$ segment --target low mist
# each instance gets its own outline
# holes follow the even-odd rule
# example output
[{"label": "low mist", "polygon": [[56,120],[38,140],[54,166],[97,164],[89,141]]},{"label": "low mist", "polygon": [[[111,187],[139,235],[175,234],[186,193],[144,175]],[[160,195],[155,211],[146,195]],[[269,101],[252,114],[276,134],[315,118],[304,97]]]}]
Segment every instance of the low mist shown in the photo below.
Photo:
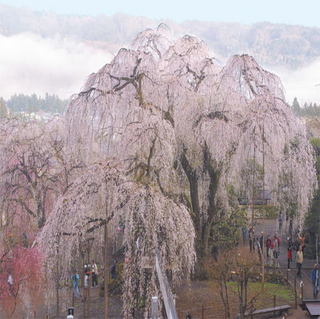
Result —
[{"label": "low mist", "polygon": [[286,97],[288,103],[291,104],[294,98],[297,97],[302,107],[305,102],[310,103],[320,103],[320,57],[307,66],[299,68],[295,70],[282,69],[272,70],[280,77],[285,89]]},{"label": "low mist", "polygon": [[67,98],[80,90],[89,74],[96,71],[111,60],[111,54],[101,49],[93,47],[93,45],[82,43],[66,38],[57,37],[53,38],[42,38],[41,36],[30,33],[17,34],[9,37],[0,35],[0,96],[7,98],[16,93],[21,93],[28,94],[35,93],[43,96],[46,92],[56,94],[63,98]]},{"label": "low mist", "polygon": [[[55,94],[63,98],[68,98],[73,94],[79,92],[89,74],[96,71],[105,64],[111,61],[113,55],[106,50],[96,47],[94,42],[85,43],[72,39],[59,36],[52,38],[44,38],[33,33],[22,33],[11,36],[6,36],[0,35],[0,86],[1,84],[0,96],[7,99],[13,94],[18,93],[43,95],[47,92],[51,94]],[[278,69],[269,70],[280,76],[284,86],[286,94],[287,102],[291,103],[294,97],[297,97],[301,105],[312,102],[320,103],[320,57],[315,61],[307,66],[294,70],[276,68]]]}]

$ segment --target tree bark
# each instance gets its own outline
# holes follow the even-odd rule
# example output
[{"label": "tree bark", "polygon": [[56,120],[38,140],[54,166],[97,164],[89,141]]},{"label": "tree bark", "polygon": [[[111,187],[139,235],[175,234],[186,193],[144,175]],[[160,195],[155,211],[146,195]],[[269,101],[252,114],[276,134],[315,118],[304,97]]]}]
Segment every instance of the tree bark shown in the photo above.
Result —
[{"label": "tree bark", "polygon": [[214,219],[217,214],[217,209],[215,201],[215,197],[217,192],[217,188],[220,175],[219,170],[215,169],[213,166],[210,154],[206,145],[203,150],[204,161],[203,170],[205,172],[209,175],[210,182],[207,191],[209,204],[207,212],[207,220],[201,220],[202,216],[201,216],[199,199],[198,176],[196,169],[193,169],[186,156],[186,150],[184,149],[180,157],[180,162],[189,182],[191,202],[193,212],[192,217],[194,222],[196,233],[196,248],[198,257],[207,257],[210,253],[210,245],[209,245],[211,229]]}]

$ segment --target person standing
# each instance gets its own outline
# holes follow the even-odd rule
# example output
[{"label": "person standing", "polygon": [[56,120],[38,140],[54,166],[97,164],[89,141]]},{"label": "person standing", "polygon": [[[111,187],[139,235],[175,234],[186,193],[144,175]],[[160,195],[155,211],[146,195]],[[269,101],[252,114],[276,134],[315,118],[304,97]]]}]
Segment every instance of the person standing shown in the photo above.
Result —
[{"label": "person standing", "polygon": [[76,298],[80,298],[81,296],[79,286],[80,276],[79,274],[75,272],[71,277],[73,290],[73,293]]},{"label": "person standing", "polygon": [[270,235],[267,237],[266,244],[267,258],[271,257],[271,250],[272,242],[270,236]]},{"label": "person standing", "polygon": [[280,253],[280,241],[275,233],[273,240],[273,249],[274,265],[275,267],[279,267],[280,266],[278,260]]},{"label": "person standing", "polygon": [[242,229],[242,234],[243,244],[246,244],[247,238],[247,226],[243,226]]},{"label": "person standing", "polygon": [[314,268],[311,273],[311,278],[313,286],[313,297],[316,299],[319,291],[319,265],[315,263]]},{"label": "person standing", "polygon": [[254,228],[252,227],[250,227],[248,235],[249,239],[249,243],[250,251],[251,252],[255,249],[254,246],[254,237],[255,239]]},{"label": "person standing", "polygon": [[90,265],[85,265],[84,268],[84,288],[89,288],[89,284],[90,276],[91,272]]},{"label": "person standing", "polygon": [[287,269],[290,269],[290,264],[292,260],[292,251],[291,247],[288,247],[287,252],[287,260],[288,262]]},{"label": "person standing", "polygon": [[92,262],[91,268],[92,278],[92,287],[94,287],[98,285],[98,269],[97,265],[93,259]]},{"label": "person standing", "polygon": [[282,224],[283,226],[282,212],[280,211],[278,219],[279,229],[280,235],[282,232]]},{"label": "person standing", "polygon": [[[275,233],[274,238],[277,243],[276,246],[277,246],[279,251],[280,251],[280,245],[281,243],[280,238],[277,233]],[[279,253],[280,255],[280,252]]]},{"label": "person standing", "polygon": [[302,247],[300,246],[296,254],[296,258],[297,270],[297,276],[301,278],[301,271],[303,260],[303,254]]}]

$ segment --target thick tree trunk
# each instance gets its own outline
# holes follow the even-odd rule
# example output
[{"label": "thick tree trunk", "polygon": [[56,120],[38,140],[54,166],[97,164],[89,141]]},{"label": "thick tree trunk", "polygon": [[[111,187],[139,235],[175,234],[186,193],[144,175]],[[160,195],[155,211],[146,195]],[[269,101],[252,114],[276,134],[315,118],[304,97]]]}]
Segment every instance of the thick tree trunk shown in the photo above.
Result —
[{"label": "thick tree trunk", "polygon": [[212,225],[217,213],[217,209],[215,201],[219,178],[220,175],[219,170],[215,170],[212,164],[211,157],[207,147],[205,147],[203,151],[204,160],[203,173],[208,173],[210,181],[209,186],[207,191],[209,204],[207,213],[207,217],[204,221],[203,216],[201,216],[199,199],[198,176],[196,169],[193,169],[186,156],[186,150],[183,151],[180,157],[180,162],[189,182],[191,202],[193,214],[192,215],[196,232],[196,249],[198,257],[204,258],[210,255],[210,237]]}]

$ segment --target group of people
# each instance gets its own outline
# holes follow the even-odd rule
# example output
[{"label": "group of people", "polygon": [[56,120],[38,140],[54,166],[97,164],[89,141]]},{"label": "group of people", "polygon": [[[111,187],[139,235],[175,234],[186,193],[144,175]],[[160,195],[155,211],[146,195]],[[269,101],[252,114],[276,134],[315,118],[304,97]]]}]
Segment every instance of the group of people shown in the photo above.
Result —
[{"label": "group of people", "polygon": [[[89,288],[90,277],[91,275],[91,284],[93,288],[97,286],[98,286],[98,269],[97,264],[93,260],[91,264],[85,264],[84,267],[84,274],[83,287],[85,288]],[[81,298],[80,289],[80,276],[79,274],[75,272],[71,277],[73,292],[74,296],[77,298]]]},{"label": "group of people", "polygon": [[[255,252],[253,251],[258,250],[259,254],[265,254],[268,264],[273,264],[273,266],[279,267],[279,263],[278,259],[280,255],[280,249],[281,241],[280,237],[276,232],[273,236],[269,235],[265,238],[263,231],[259,234],[255,234],[255,229],[251,226],[248,232],[248,237],[250,252]],[[297,276],[301,278],[301,269],[303,262],[303,254],[305,246],[305,237],[303,233],[297,235],[295,242],[289,236],[288,240],[287,261],[287,268],[290,269],[292,260],[295,253],[295,258],[297,270]]]},{"label": "group of people", "polygon": [[[90,278],[91,280],[91,284],[92,288],[97,287],[98,285],[98,267],[94,260],[93,259],[91,264],[85,264],[84,266],[83,283],[83,287],[85,288],[89,288],[90,284]],[[80,275],[76,272],[74,272],[71,277],[73,292],[75,297],[80,298],[81,298],[80,289],[80,279],[81,279]],[[111,279],[114,280],[117,278],[118,273],[117,260],[114,260],[110,268],[110,271]]]},{"label": "group of people", "polygon": [[91,275],[91,280],[92,288],[98,286],[98,270],[97,265],[93,260],[91,265],[89,264],[84,265],[84,288],[88,288],[89,286],[90,277]]},{"label": "group of people", "polygon": [[263,230],[259,235],[255,234],[255,230],[254,227],[251,227],[248,232],[248,236],[250,252],[254,252],[257,249],[259,253],[264,254],[266,254],[267,260],[275,260],[277,264],[277,260],[280,255],[280,245],[281,241],[279,236],[275,232],[274,236],[267,235],[266,239]]},{"label": "group of people", "polygon": [[295,256],[297,271],[297,276],[301,278],[301,270],[303,262],[304,257],[305,241],[305,237],[303,233],[299,234],[298,234],[296,239],[294,242],[289,236],[288,239],[287,255],[288,265],[288,269],[290,269],[290,265],[293,259],[293,254],[295,251]]},{"label": "group of people", "polygon": [[[250,251],[251,252],[255,251],[257,248],[259,253],[264,253],[264,248],[265,246],[267,260],[273,260],[275,265],[279,265],[277,260],[280,254],[280,245],[281,241],[277,233],[272,236],[268,235],[264,242],[264,235],[262,231],[259,235],[255,234],[254,226],[249,229],[248,235]],[[301,270],[304,258],[305,241],[305,237],[303,233],[298,233],[295,240],[290,237],[287,238],[287,268],[290,269],[291,267],[291,263],[295,258],[297,273],[297,277],[301,278],[302,276]],[[313,295],[316,299],[320,290],[320,264],[315,264],[313,269],[311,273],[311,279],[313,286]]]}]

